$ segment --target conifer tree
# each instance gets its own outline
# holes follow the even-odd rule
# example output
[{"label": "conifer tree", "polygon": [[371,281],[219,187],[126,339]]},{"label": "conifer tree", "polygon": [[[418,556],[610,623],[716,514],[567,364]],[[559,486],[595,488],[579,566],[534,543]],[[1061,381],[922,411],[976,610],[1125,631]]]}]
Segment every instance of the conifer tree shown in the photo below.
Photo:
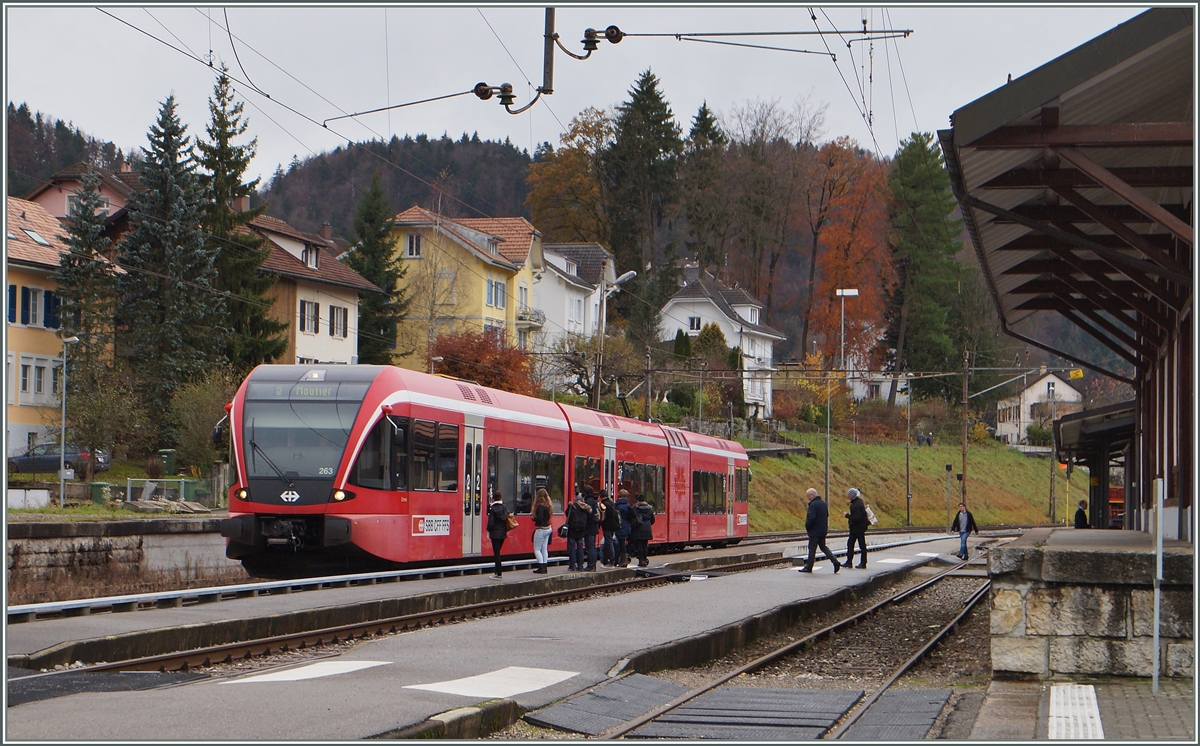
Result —
[{"label": "conifer tree", "polygon": [[376,171],[371,184],[357,210],[354,223],[359,242],[346,257],[347,265],[381,289],[383,294],[367,293],[360,295],[358,318],[358,363],[363,364],[391,364],[396,344],[398,324],[405,318],[409,303],[405,288],[399,284],[406,272],[395,249],[393,236],[394,214],[383,191],[379,176]]},{"label": "conifer tree", "polygon": [[111,240],[103,235],[105,214],[99,193],[100,177],[90,169],[81,178],[82,187],[76,194],[75,213],[67,226],[69,251],[60,255],[59,269],[55,276],[59,301],[60,334],[63,338],[78,337],[80,341],[72,348],[69,358],[70,375],[102,365],[113,341],[113,322],[116,305],[116,278],[113,264],[108,256],[112,248]]},{"label": "conifer tree", "polygon": [[283,354],[287,346],[286,323],[267,316],[273,302],[265,294],[277,279],[277,275],[261,272],[261,266],[270,253],[266,240],[246,227],[265,210],[266,205],[244,210],[239,209],[241,201],[255,192],[260,179],[243,182],[245,172],[256,151],[257,138],[240,146],[233,141],[246,132],[249,121],[243,118],[243,102],[234,103],[231,82],[222,66],[222,73],[214,86],[213,95],[209,100],[210,121],[206,129],[210,141],[197,140],[200,164],[206,172],[199,177],[205,191],[204,227],[209,235],[208,249],[215,255],[215,288],[226,294],[227,326],[230,332],[224,353],[235,371],[247,372],[256,365],[273,361]]},{"label": "conifer tree", "polygon": [[194,154],[185,127],[177,116],[174,95],[166,98],[148,135],[150,147],[141,149],[145,157],[140,173],[145,189],[132,193],[129,205],[131,227],[119,246],[120,265],[126,270],[119,283],[121,298],[118,320],[118,351],[130,360],[139,388],[148,406],[155,438],[161,443],[172,443],[175,434],[168,404],[178,386],[224,360],[223,352],[227,334],[224,296],[215,289],[215,256],[201,226],[204,210]]},{"label": "conifer tree", "polygon": [[[890,220],[892,229],[892,261],[899,282],[891,295],[885,344],[892,350],[889,363],[894,370],[929,371],[954,370],[961,364],[961,351],[952,337],[949,317],[957,289],[959,269],[954,257],[960,246],[961,221],[950,218],[956,206],[940,150],[930,133],[914,133],[899,147],[889,175],[889,185],[893,198]],[[942,392],[943,382],[937,379],[913,382],[913,393],[919,396]],[[888,404],[894,406],[897,386],[892,386]]]},{"label": "conifer tree", "polygon": [[706,270],[719,270],[725,263],[724,243],[732,221],[730,216],[728,192],[720,176],[722,157],[729,141],[704,101],[693,120],[683,155],[681,174],[682,199],[683,209],[693,237],[687,246],[695,253],[702,277]]}]

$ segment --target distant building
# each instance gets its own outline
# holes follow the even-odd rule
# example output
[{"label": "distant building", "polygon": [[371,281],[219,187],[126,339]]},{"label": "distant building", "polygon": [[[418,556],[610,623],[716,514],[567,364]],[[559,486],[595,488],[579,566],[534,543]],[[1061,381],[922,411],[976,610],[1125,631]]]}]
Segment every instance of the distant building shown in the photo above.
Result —
[{"label": "distant building", "polygon": [[772,417],[773,344],[786,338],[784,334],[760,322],[760,315],[763,305],[743,289],[726,287],[706,273],[689,282],[669,299],[660,312],[659,321],[662,341],[674,340],[680,330],[694,339],[707,323],[716,323],[730,345],[740,348],[743,368],[742,383],[748,417],[762,419]]},{"label": "distant building", "polygon": [[26,199],[37,203],[51,215],[62,221],[73,217],[78,199],[77,194],[82,188],[82,178],[90,170],[96,173],[99,178],[98,194],[103,205],[102,211],[105,215],[105,235],[115,242],[129,227],[127,204],[134,191],[145,189],[138,172],[133,171],[128,163],[122,163],[117,171],[91,166],[83,162],[79,162],[54,174],[28,194]]},{"label": "distant building", "polygon": [[1059,416],[1082,410],[1083,395],[1069,383],[1054,373],[1046,373],[1024,388],[1017,395],[997,401],[995,438],[1006,444],[1015,445],[1026,443],[1028,426],[1032,424],[1049,428],[1052,414]]}]

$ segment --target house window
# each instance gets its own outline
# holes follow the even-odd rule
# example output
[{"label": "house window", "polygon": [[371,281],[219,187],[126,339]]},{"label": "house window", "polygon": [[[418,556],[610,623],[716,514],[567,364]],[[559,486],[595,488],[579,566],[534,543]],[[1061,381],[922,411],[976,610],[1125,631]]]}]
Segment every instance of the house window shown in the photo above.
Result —
[{"label": "house window", "polygon": [[528,289],[524,284],[519,287],[519,309],[523,310],[529,308],[528,299]]},{"label": "house window", "polygon": [[495,341],[503,341],[504,337],[504,327],[494,320],[486,319],[484,323],[484,336]]},{"label": "house window", "polygon": [[[68,217],[76,217],[80,211],[79,207],[80,199],[79,195],[72,195],[68,197]],[[97,215],[108,215],[110,211],[110,200],[106,197],[99,197],[100,206],[97,211]]]},{"label": "house window", "polygon": [[528,331],[524,329],[520,329],[518,332],[518,346],[522,349],[528,349]]},{"label": "house window", "polygon": [[497,240],[493,238],[489,238],[486,244],[488,252],[493,255],[498,255],[498,244]]},{"label": "house window", "polygon": [[869,386],[869,398],[874,399],[880,398],[881,390],[881,384],[877,383],[870,383]]},{"label": "house window", "polygon": [[319,248],[306,245],[302,252],[302,260],[306,266],[313,269],[317,269],[318,267]]},{"label": "house window", "polygon": [[422,255],[421,234],[409,234],[408,238],[407,255],[408,258],[421,258]]},{"label": "house window", "polygon": [[749,319],[751,323],[759,323],[759,308],[750,308],[750,315]]},{"label": "house window", "polygon": [[20,355],[19,404],[30,406],[46,406],[54,403],[58,388],[60,361],[56,359]]},{"label": "house window", "polygon": [[506,285],[500,281],[496,281],[495,286],[495,306],[500,309],[506,308]]},{"label": "house window", "polygon": [[319,326],[319,304],[314,302],[301,300],[300,307],[299,330],[302,332],[313,333],[317,333]]},{"label": "house window", "polygon": [[22,362],[20,369],[21,373],[20,386],[20,391],[22,394],[26,394],[30,392],[30,377],[32,368],[31,364]]},{"label": "house window", "polygon": [[494,298],[495,282],[491,278],[486,281],[486,303],[489,307],[494,305]]},{"label": "house window", "polygon": [[699,331],[701,328],[701,318],[697,316],[692,316],[688,318],[689,324],[689,329],[692,331]]},{"label": "house window", "polygon": [[23,228],[22,230],[33,240],[40,245],[48,247],[52,245],[35,231],[31,229]]},{"label": "house window", "polygon": [[330,323],[329,330],[330,336],[344,338],[348,336],[348,307],[330,306]]},{"label": "house window", "polygon": [[39,288],[23,287],[21,301],[21,323],[28,325],[38,325],[41,315],[41,304],[42,292]]},{"label": "house window", "polygon": [[569,261],[565,261],[566,269],[566,274],[578,276],[578,268],[576,263]]}]

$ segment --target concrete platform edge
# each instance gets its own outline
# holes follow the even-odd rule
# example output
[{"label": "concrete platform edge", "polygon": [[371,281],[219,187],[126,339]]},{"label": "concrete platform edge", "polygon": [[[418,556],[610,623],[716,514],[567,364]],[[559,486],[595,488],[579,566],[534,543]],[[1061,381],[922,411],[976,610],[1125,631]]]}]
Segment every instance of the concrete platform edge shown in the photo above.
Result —
[{"label": "concrete platform edge", "polygon": [[403,727],[373,736],[374,739],[395,739],[399,740],[422,739],[444,739],[461,740],[485,738],[493,733],[503,730],[518,721],[527,711],[512,699],[496,699],[473,706],[459,708],[435,715],[423,722]]}]

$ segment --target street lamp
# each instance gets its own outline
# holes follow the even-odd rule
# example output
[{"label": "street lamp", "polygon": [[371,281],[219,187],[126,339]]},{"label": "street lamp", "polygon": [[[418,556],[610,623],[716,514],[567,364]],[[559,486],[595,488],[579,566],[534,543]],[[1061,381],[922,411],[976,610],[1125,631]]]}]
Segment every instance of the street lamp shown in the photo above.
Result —
[{"label": "street lamp", "polygon": [[59,471],[60,485],[60,508],[65,508],[65,426],[67,391],[67,345],[79,343],[80,339],[76,336],[63,339],[61,406],[60,435],[60,467]]},{"label": "street lamp", "polygon": [[842,298],[841,303],[841,358],[842,370],[846,372],[845,343],[845,325],[844,321],[845,313],[845,297],[849,296],[854,297],[858,296],[859,292],[855,287],[850,289],[836,289],[836,295]]},{"label": "street lamp", "polygon": [[600,307],[598,323],[599,341],[599,347],[596,364],[596,371],[593,389],[593,409],[599,409],[600,389],[600,383],[602,371],[606,318],[606,302],[608,297],[619,290],[619,286],[637,276],[637,271],[630,270],[620,276],[606,288],[607,282],[601,277],[601,290]]},{"label": "street lamp", "polygon": [[430,374],[433,374],[435,369],[434,367],[436,362],[441,362],[445,359],[442,356],[430,357]]},{"label": "street lamp", "polygon": [[[831,414],[831,378],[833,371],[831,370],[827,380],[827,397],[825,459],[825,493],[826,499],[830,498],[830,478],[829,474],[830,466]],[[841,304],[842,308],[841,325],[841,362],[843,371],[845,371],[844,328],[844,297],[849,296],[858,296],[858,290],[840,288],[835,290],[837,296],[842,298]]]}]

